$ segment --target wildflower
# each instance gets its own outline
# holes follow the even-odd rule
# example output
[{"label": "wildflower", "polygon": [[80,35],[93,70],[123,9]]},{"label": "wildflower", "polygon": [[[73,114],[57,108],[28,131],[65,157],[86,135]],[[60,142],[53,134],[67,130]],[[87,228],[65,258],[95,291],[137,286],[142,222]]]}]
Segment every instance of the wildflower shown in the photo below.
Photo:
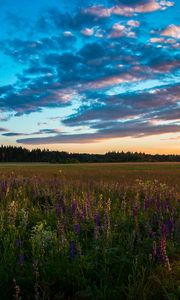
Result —
[{"label": "wildflower", "polygon": [[73,217],[77,216],[76,215],[77,207],[76,202],[77,201],[73,200],[71,207]]},{"label": "wildflower", "polygon": [[161,203],[159,199],[157,199],[156,204],[157,213],[160,214],[161,208]]},{"label": "wildflower", "polygon": [[17,239],[16,242],[16,246],[17,248],[21,248],[23,245],[23,241],[21,239]]},{"label": "wildflower", "polygon": [[7,192],[7,182],[5,181],[3,181],[2,184],[1,188],[2,186],[2,191],[5,195]]},{"label": "wildflower", "polygon": [[157,249],[156,256],[160,263],[161,263],[169,270],[167,271],[171,271],[171,268],[168,256],[167,257],[166,246],[166,236],[167,235],[163,234],[160,240],[160,244],[158,248]]},{"label": "wildflower", "polygon": [[101,223],[100,218],[100,214],[99,213],[95,213],[94,218],[95,226],[94,233],[95,239],[98,239],[99,235],[100,227]]},{"label": "wildflower", "polygon": [[172,233],[173,229],[173,219],[171,218],[169,218],[166,222],[165,224],[169,235]]},{"label": "wildflower", "polygon": [[168,233],[168,229],[165,224],[163,224],[161,230],[163,238],[164,237],[166,237]]},{"label": "wildflower", "polygon": [[9,223],[14,224],[16,220],[18,209],[18,203],[14,201],[13,201],[9,204],[8,209],[8,215]]},{"label": "wildflower", "polygon": [[151,201],[152,201],[150,197],[148,195],[146,198],[145,196],[144,203],[144,211],[146,212],[149,208],[151,205]]},{"label": "wildflower", "polygon": [[100,216],[100,214],[99,213],[95,213],[94,218],[95,225],[98,227],[101,225]]},{"label": "wildflower", "polygon": [[61,209],[59,201],[57,203],[56,201],[56,206],[55,211],[56,209],[56,215],[57,219],[60,217]]},{"label": "wildflower", "polygon": [[150,230],[149,233],[149,237],[151,238],[155,238],[156,234],[156,232],[152,230]]},{"label": "wildflower", "polygon": [[80,234],[80,224],[79,223],[74,225],[74,230],[76,234]]}]

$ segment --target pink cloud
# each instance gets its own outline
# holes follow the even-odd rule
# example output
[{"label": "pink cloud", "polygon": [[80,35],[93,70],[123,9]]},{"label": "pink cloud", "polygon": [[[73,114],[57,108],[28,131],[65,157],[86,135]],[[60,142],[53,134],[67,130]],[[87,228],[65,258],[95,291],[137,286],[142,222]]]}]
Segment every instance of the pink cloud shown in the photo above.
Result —
[{"label": "pink cloud", "polygon": [[134,5],[130,6],[122,5],[117,5],[111,8],[111,13],[118,15],[132,16],[133,15],[139,13],[147,13],[159,10],[164,10],[174,5],[174,2],[168,1],[160,1],[160,2],[156,0],[149,0],[149,2],[147,3]]},{"label": "pink cloud", "polygon": [[115,23],[112,27],[112,29],[108,37],[111,38],[117,38],[121,37],[126,36],[130,38],[134,38],[136,36],[135,32],[132,32],[130,27],[126,27],[123,25],[119,23]]},{"label": "pink cloud", "polygon": [[138,4],[134,6],[132,4],[131,8],[130,6],[122,5],[118,5],[113,7],[112,9],[112,13],[118,15],[132,16],[133,15],[137,13],[145,13],[152,12],[157,10],[161,10],[164,8],[166,8],[167,7],[163,5],[163,6],[155,0],[151,0],[147,3],[143,4]]},{"label": "pink cloud", "polygon": [[171,25],[164,29],[161,33],[162,36],[166,36],[171,37],[176,39],[180,39],[180,26],[178,26],[171,24]]},{"label": "pink cloud", "polygon": [[83,11],[86,14],[88,14],[99,17],[99,18],[110,17],[111,15],[111,9],[106,8],[103,6],[99,5],[95,5],[93,6],[88,8]]},{"label": "pink cloud", "polygon": [[114,6],[111,10],[112,13],[116,15],[132,16],[134,13],[134,9],[130,7],[126,6],[121,6],[117,5],[119,6]]},{"label": "pink cloud", "polygon": [[152,43],[164,43],[165,39],[163,38],[153,37],[155,38],[151,38],[150,41]]},{"label": "pink cloud", "polygon": [[147,13],[159,10],[165,10],[169,7],[173,6],[175,2],[163,0],[165,1],[152,0],[149,0],[149,2],[143,4],[139,4],[130,6],[124,5],[117,5],[110,8],[106,8],[105,6],[101,5],[95,5],[86,9],[83,11],[85,14],[89,14],[100,18],[104,18],[109,17],[113,14],[118,15],[128,16],[132,16],[138,13]]},{"label": "pink cloud", "polygon": [[82,30],[81,33],[86,36],[91,36],[95,33],[94,32],[93,28],[86,28]]},{"label": "pink cloud", "polygon": [[160,10],[162,8],[160,4],[155,0],[152,0],[148,3],[144,3],[146,4],[139,5],[135,8],[135,12],[140,13],[148,12],[152,12],[158,10]]},{"label": "pink cloud", "polygon": [[180,61],[177,60],[177,61],[168,62],[160,63],[157,65],[151,68],[154,70],[154,71],[159,73],[160,71],[160,73],[163,72],[168,72],[177,67],[180,65]]},{"label": "pink cloud", "polygon": [[154,37],[150,39],[150,42],[153,43],[165,44],[168,45],[169,44],[173,46],[173,47],[176,45],[174,45],[176,42],[176,40],[172,38],[166,39],[162,37]]},{"label": "pink cloud", "polygon": [[130,20],[126,23],[130,26],[135,27],[139,27],[140,26],[140,22],[138,21],[132,20]]},{"label": "pink cloud", "polygon": [[133,75],[129,74],[119,74],[121,75],[112,76],[101,79],[87,83],[85,87],[83,87],[89,89],[94,89],[105,88],[109,86],[111,86],[118,85],[122,83],[136,81],[141,79],[143,79],[137,76],[137,77]]}]

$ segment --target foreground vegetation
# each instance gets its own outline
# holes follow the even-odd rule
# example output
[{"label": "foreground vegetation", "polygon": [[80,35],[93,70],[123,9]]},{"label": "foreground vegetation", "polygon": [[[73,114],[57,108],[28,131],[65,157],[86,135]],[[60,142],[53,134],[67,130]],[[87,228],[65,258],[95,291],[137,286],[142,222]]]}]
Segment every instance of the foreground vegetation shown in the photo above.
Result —
[{"label": "foreground vegetation", "polygon": [[[99,165],[89,167],[85,166],[54,167],[45,166],[17,167],[1,168],[0,181],[0,244],[1,259],[0,266],[0,299],[126,299],[135,299],[139,300],[162,299],[177,300],[180,296],[180,243],[180,214],[178,181],[170,184],[169,178],[171,175],[166,174],[166,179],[160,176],[163,169],[174,173],[179,180],[180,173],[179,166],[153,166],[149,169],[145,165],[139,166],[104,165],[101,170]],[[159,173],[159,181],[154,175]]]}]

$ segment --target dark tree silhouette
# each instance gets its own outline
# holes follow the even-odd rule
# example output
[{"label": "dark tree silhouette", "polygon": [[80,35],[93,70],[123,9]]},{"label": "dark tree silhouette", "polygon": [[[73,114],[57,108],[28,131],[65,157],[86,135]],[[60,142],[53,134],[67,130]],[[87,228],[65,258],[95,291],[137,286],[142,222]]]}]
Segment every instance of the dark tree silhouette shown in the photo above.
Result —
[{"label": "dark tree silhouette", "polygon": [[109,152],[105,154],[71,153],[66,152],[62,151],[51,151],[47,149],[37,149],[29,150],[21,147],[5,146],[2,145],[0,148],[0,162],[37,162],[60,163],[84,163],[107,162],[167,162],[165,161],[172,162],[180,162],[180,155],[164,155],[156,154],[156,155],[134,152]]}]

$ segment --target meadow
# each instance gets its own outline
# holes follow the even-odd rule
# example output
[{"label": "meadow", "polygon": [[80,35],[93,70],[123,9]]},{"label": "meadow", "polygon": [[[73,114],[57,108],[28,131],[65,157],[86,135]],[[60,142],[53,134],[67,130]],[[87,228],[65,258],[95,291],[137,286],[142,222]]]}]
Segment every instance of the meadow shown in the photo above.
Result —
[{"label": "meadow", "polygon": [[180,164],[176,163],[120,163],[118,164],[81,164],[67,165],[45,164],[0,164],[0,299],[36,299],[53,300],[57,299],[74,300],[104,300],[128,300],[132,299],[143,300],[180,300]]}]

